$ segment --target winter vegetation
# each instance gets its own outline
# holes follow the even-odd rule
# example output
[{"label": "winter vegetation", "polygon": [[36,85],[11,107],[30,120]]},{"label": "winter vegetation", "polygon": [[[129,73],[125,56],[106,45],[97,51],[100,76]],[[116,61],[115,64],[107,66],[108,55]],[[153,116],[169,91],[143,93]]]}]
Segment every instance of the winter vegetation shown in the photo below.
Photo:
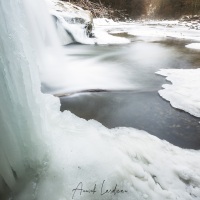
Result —
[{"label": "winter vegetation", "polygon": [[166,19],[173,18],[178,18],[184,15],[196,15],[200,14],[200,0],[175,0],[177,1],[171,0],[98,0],[100,1],[92,0],[63,0],[68,1],[77,5],[84,8],[84,9],[91,10],[95,17],[108,17],[123,18],[127,17],[136,19],[137,18],[162,18]]}]

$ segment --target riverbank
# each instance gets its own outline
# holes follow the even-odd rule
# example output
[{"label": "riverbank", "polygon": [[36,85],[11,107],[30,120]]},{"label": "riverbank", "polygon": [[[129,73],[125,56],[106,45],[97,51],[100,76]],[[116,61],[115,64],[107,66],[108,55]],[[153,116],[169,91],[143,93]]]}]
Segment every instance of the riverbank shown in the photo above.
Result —
[{"label": "riverbank", "polygon": [[[196,24],[196,20],[190,22],[177,20],[172,21],[166,20],[140,20],[136,21],[120,22],[114,22],[113,20],[105,19],[101,19],[97,18],[99,19],[94,19],[95,28],[97,29],[101,29],[105,30],[109,33],[112,34],[116,34],[125,33],[129,35],[136,36],[140,36],[149,38],[174,38],[187,40],[191,40],[191,43],[196,42],[200,42],[200,33],[199,26],[195,28],[192,28],[194,23],[195,24]],[[187,46],[191,48],[194,47],[197,49],[200,46],[196,45],[194,46]]]}]

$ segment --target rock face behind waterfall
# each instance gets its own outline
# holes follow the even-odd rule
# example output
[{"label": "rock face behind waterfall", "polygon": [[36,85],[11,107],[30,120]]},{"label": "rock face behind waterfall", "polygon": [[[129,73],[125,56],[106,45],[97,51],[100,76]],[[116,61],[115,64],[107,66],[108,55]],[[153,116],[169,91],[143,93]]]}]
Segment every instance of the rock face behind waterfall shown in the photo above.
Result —
[{"label": "rock face behind waterfall", "polygon": [[90,11],[83,10],[83,9],[68,2],[64,2],[59,0],[53,0],[50,2],[51,13],[54,19],[55,24],[56,28],[57,31],[62,44],[65,45],[76,42],[81,43],[91,43],[89,38],[93,37],[92,31],[93,27],[93,20],[92,15]]}]

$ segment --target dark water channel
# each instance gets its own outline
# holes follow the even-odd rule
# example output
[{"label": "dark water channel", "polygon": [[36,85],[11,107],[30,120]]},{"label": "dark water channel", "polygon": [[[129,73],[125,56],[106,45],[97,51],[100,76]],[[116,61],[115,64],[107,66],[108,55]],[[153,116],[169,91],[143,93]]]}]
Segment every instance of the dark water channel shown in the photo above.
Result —
[{"label": "dark water channel", "polygon": [[182,111],[175,109],[166,101],[159,96],[158,91],[166,81],[164,77],[155,74],[155,72],[162,68],[174,68],[178,69],[197,68],[200,64],[200,52],[196,50],[192,50],[185,48],[186,44],[190,43],[190,41],[175,40],[169,39],[162,40],[158,39],[154,40],[146,38],[131,37],[132,43],[127,45],[101,46],[73,45],[66,47],[68,51],[69,56],[82,60],[92,58],[103,64],[114,64],[118,68],[123,68],[126,72],[129,79],[133,84],[137,85],[137,89],[129,90],[120,90],[99,92],[84,92],[79,94],[61,98],[61,110],[69,110],[78,116],[85,119],[95,119],[104,125],[109,128],[120,127],[132,127],[144,130],[162,139],[166,140],[175,145],[185,148],[200,149],[200,119],[192,116]]}]

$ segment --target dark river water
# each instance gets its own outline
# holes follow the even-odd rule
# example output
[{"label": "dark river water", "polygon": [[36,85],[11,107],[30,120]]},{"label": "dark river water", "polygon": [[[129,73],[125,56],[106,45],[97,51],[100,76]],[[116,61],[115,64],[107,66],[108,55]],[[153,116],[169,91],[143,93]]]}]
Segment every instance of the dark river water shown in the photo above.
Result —
[{"label": "dark river water", "polygon": [[126,72],[128,79],[132,84],[138,86],[131,90],[122,90],[104,91],[82,92],[78,94],[69,96],[61,97],[61,111],[68,110],[80,117],[88,120],[93,118],[109,128],[120,127],[132,127],[144,130],[162,139],[166,140],[175,145],[185,148],[200,149],[200,119],[192,116],[187,113],[174,108],[166,101],[159,96],[158,91],[162,88],[162,84],[167,83],[164,77],[155,74],[155,72],[162,68],[174,68],[178,69],[197,68],[200,64],[200,60],[199,51],[185,48],[186,44],[191,43],[189,41],[166,39],[165,40],[137,37],[125,36],[131,39],[131,44],[125,45],[100,46],[80,45],[71,45],[66,47],[69,56],[80,60],[95,59],[102,65],[107,65],[109,70],[109,65],[116,66],[117,69],[121,68]]}]

